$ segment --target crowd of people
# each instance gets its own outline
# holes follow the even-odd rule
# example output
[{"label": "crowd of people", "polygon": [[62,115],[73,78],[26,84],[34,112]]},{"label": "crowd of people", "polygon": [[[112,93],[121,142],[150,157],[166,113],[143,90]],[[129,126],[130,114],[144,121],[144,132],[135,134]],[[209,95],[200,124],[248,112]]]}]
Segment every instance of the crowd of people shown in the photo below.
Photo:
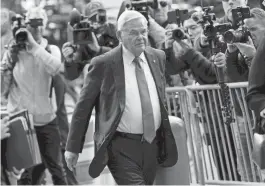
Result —
[{"label": "crowd of people", "polygon": [[[79,155],[82,151],[91,114],[95,115],[95,156],[89,168],[89,175],[94,178],[98,176],[107,164],[117,184],[153,184],[155,177],[157,164],[163,167],[169,167],[175,165],[177,161],[177,149],[170,125],[176,121],[168,116],[164,103],[166,87],[211,84],[216,84],[222,80],[226,83],[249,81],[249,91],[246,99],[250,108],[254,111],[258,122],[265,134],[264,84],[265,74],[263,69],[264,57],[265,29],[265,11],[261,8],[257,7],[249,9],[247,0],[222,0],[223,9],[225,14],[223,18],[217,18],[209,12],[210,7],[206,8],[188,10],[185,19],[179,16],[179,22],[172,23],[167,13],[174,11],[171,0],[158,0],[157,6],[149,5],[132,0],[129,7],[126,0],[121,5],[117,18],[117,24],[109,23],[107,18],[102,19],[100,12],[104,9],[108,13],[101,2],[93,0],[84,7],[85,20],[95,27],[90,26],[86,32],[90,32],[88,42],[67,41],[61,48],[51,44],[42,36],[48,20],[46,12],[40,7],[31,8],[24,17],[5,8],[1,8],[1,105],[7,108],[7,112],[11,114],[24,109],[28,111],[35,128],[43,163],[27,169],[8,172],[2,163],[1,184],[40,185],[46,168],[50,171],[54,185],[78,185],[75,173],[75,168]],[[83,86],[80,94],[72,93],[77,101],[71,121],[68,121],[65,103],[65,94],[69,86],[68,82],[81,78]],[[9,118],[1,118],[1,140],[10,137],[9,130]],[[79,37],[80,32],[72,32],[74,40]],[[224,36],[228,32],[232,33],[233,39]],[[242,117],[243,113],[237,110],[236,117]],[[139,10],[139,6],[147,6],[144,12]],[[217,165],[222,157],[222,154],[215,159]],[[215,152],[216,145],[209,143]],[[219,179],[223,180],[226,176],[221,174]],[[249,10],[246,16],[242,10]],[[81,24],[86,21],[80,21],[76,24]],[[181,126],[184,133],[186,127]],[[229,133],[233,130],[228,126]],[[221,70],[223,77],[218,74]],[[232,145],[232,152],[236,148]],[[233,14],[236,9],[238,14]],[[237,154],[233,153],[236,159]]]}]

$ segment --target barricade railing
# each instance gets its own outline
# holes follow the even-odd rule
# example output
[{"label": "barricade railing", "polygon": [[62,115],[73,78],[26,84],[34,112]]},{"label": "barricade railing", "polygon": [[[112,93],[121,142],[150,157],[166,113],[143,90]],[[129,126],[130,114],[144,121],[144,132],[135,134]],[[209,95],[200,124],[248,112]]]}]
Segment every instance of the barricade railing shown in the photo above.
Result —
[{"label": "barricade railing", "polygon": [[169,115],[177,116],[183,119],[185,124],[187,135],[187,142],[190,159],[190,177],[191,183],[204,185],[205,184],[238,183],[238,182],[247,183],[262,182],[261,170],[256,166],[252,160],[253,136],[252,129],[256,120],[253,112],[248,109],[245,99],[247,88],[247,81],[240,83],[232,83],[228,84],[231,101],[231,109],[233,120],[232,124],[224,125],[225,117],[222,113],[223,104],[219,85],[206,85],[179,87],[171,87],[166,89],[167,95],[167,106]]}]

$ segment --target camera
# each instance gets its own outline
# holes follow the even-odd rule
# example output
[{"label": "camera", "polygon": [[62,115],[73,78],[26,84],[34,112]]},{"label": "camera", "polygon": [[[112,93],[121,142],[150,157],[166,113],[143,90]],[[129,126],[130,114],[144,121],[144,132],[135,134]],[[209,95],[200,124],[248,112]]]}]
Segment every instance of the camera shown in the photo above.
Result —
[{"label": "camera", "polygon": [[157,9],[158,7],[158,1],[156,0],[131,0],[130,2],[126,4],[126,8],[130,10],[134,10],[139,12],[144,15],[144,16],[148,21],[148,6],[149,6],[154,9]]},{"label": "camera", "polygon": [[176,23],[180,26],[181,23],[182,25],[184,21],[188,19],[189,19],[189,17],[188,10],[186,9],[182,10],[178,9],[171,11],[168,12],[168,23]]},{"label": "camera", "polygon": [[[182,10],[178,9],[176,9],[172,11],[169,11],[167,15],[168,15],[168,23],[175,23],[180,27],[182,27],[184,21],[189,19],[189,17],[188,10],[186,9]],[[172,30],[172,36],[174,40],[180,39],[179,40],[187,39],[187,37],[183,29],[179,28]]]},{"label": "camera", "polygon": [[68,41],[69,41],[76,45],[80,44],[84,44],[91,43],[93,39],[92,34],[93,28],[87,18],[88,17],[83,16],[78,10],[74,8],[70,14],[70,21],[68,25]]},{"label": "camera", "polygon": [[174,40],[182,40],[187,39],[187,36],[185,32],[183,32],[185,31],[180,28],[176,28],[178,29],[174,29],[172,32],[172,36]]},{"label": "camera", "polygon": [[230,23],[227,23],[218,25],[215,26],[211,24],[205,25],[204,30],[204,35],[209,38],[212,38],[219,34],[221,35],[225,33],[227,31],[232,28],[232,25]]},{"label": "camera", "polygon": [[103,24],[106,23],[107,18],[106,14],[106,10],[104,9],[99,9],[98,12],[97,17],[97,21],[99,24]]},{"label": "camera", "polygon": [[230,10],[232,11],[233,23],[233,28],[234,28],[238,30],[231,29],[224,34],[224,41],[227,43],[231,44],[237,42],[243,42],[243,43],[248,41],[248,36],[250,36],[250,34],[248,30],[244,26],[244,19],[250,18],[250,8],[248,7],[237,7],[237,8]]},{"label": "camera", "polygon": [[27,33],[24,31],[17,31],[21,28],[26,28],[25,20],[24,17],[18,14],[16,16],[12,17],[12,22],[18,21],[17,22],[17,26],[13,28],[12,33],[13,31],[13,37],[15,38],[16,46],[20,49],[24,49],[26,48],[26,44],[25,43],[27,40]]},{"label": "camera", "polygon": [[204,22],[204,23],[216,21],[216,15],[213,13],[208,13],[213,10],[214,7],[212,6],[207,6],[209,7],[204,7],[202,8],[204,13],[202,17],[202,22]]},{"label": "camera", "polygon": [[232,13],[233,25],[236,29],[237,28],[243,25],[244,23],[244,19],[249,18],[250,18],[250,8],[248,7],[239,7],[235,8],[231,10]]},{"label": "camera", "polygon": [[244,43],[248,41],[248,36],[250,36],[249,31],[245,30],[247,29],[237,30],[231,30],[233,29],[230,30],[226,32],[225,31],[224,37],[224,41],[227,43],[232,44],[236,42],[240,42]]},{"label": "camera", "polygon": [[12,22],[13,22],[17,21],[17,26],[13,28],[13,35],[15,39],[16,43],[16,46],[21,49],[24,49],[26,47],[25,43],[27,40],[27,33],[24,31],[17,31],[21,28],[26,28],[26,26],[27,24],[34,28],[36,28],[40,26],[43,26],[43,19],[39,18],[33,19],[29,19],[29,21],[27,22],[25,22],[25,17],[22,16],[18,14],[16,16],[12,17]]}]

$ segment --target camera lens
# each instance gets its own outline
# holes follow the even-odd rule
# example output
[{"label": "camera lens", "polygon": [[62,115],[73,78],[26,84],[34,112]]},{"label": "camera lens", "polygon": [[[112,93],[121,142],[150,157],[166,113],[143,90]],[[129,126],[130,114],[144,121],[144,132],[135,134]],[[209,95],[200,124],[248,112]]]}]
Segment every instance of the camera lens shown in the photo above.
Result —
[{"label": "camera lens", "polygon": [[224,41],[227,43],[231,44],[237,42],[244,42],[245,36],[244,32],[242,30],[236,31],[231,30],[226,32],[225,31],[224,37]]},{"label": "camera lens", "polygon": [[178,39],[180,40],[187,39],[187,38],[183,30],[179,29],[177,29],[173,31],[172,35],[175,40]]},{"label": "camera lens", "polygon": [[25,42],[27,39],[27,33],[25,31],[21,31],[17,33],[16,36],[16,41],[19,42]]}]

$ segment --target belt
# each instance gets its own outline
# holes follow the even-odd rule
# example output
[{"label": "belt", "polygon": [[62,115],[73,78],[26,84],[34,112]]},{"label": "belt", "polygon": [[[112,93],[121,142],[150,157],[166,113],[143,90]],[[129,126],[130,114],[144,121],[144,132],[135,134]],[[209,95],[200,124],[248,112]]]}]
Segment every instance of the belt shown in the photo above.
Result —
[{"label": "belt", "polygon": [[139,141],[143,142],[144,140],[144,135],[142,134],[138,134],[126,133],[117,131],[116,133],[115,131],[115,136],[120,136],[121,137],[130,139]]}]

